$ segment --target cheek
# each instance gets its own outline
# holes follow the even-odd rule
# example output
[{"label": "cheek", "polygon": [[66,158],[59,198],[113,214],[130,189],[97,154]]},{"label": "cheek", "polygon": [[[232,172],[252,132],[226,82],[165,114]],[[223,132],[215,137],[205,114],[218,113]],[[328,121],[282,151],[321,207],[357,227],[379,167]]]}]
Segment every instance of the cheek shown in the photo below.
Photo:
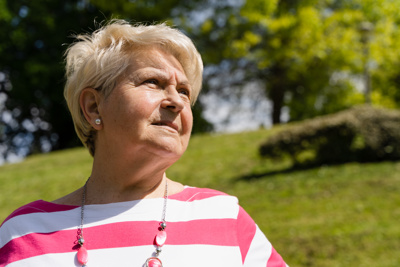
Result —
[{"label": "cheek", "polygon": [[134,121],[144,119],[150,117],[158,105],[155,97],[151,97],[151,95],[145,94],[143,95],[133,95],[126,97],[120,101],[119,106],[121,114]]},{"label": "cheek", "polygon": [[145,115],[146,111],[146,106],[140,106],[133,102],[126,101],[126,99],[119,100],[114,102],[110,105],[106,116],[109,123],[109,127],[113,128],[112,131],[118,131],[124,133],[130,132],[130,131],[139,129],[138,123],[142,120]]}]

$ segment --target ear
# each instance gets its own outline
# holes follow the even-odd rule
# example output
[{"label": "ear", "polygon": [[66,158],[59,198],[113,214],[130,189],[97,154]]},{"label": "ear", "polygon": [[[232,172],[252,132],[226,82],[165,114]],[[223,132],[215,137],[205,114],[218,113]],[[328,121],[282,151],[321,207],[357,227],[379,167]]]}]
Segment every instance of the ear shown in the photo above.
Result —
[{"label": "ear", "polygon": [[94,129],[99,130],[103,128],[102,124],[96,124],[95,121],[97,119],[101,119],[99,111],[99,106],[101,98],[100,93],[96,90],[92,88],[86,88],[84,89],[83,89],[80,95],[80,106],[83,113],[86,119],[91,125]]}]

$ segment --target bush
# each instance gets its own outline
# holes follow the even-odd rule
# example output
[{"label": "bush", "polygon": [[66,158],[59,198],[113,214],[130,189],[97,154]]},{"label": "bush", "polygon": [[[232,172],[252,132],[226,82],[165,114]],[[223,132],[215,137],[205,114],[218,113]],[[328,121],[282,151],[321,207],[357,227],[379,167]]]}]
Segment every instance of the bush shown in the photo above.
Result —
[{"label": "bush", "polygon": [[364,162],[390,160],[400,160],[400,111],[375,108],[368,105],[355,107],[335,114],[320,117],[302,122],[288,127],[267,139],[260,147],[260,152],[261,156],[274,159],[281,159],[286,156],[291,157],[295,165],[309,165],[332,164],[354,161]]}]

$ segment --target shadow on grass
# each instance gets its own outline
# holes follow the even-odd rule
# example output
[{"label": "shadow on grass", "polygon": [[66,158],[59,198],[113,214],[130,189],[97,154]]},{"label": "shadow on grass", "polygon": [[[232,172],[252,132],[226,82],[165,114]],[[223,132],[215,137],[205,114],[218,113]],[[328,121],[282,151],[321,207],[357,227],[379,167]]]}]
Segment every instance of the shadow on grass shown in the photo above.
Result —
[{"label": "shadow on grass", "polygon": [[237,176],[235,180],[240,181],[246,181],[255,180],[263,178],[267,178],[278,174],[288,174],[296,171],[308,169],[310,168],[304,168],[292,167],[290,168],[284,169],[282,170],[270,171],[258,173],[252,173],[246,174],[238,177]]},{"label": "shadow on grass", "polygon": [[[238,177],[237,176],[235,180],[240,181],[246,181],[255,180],[259,179],[272,177],[272,176],[280,174],[288,174],[299,171],[303,171],[322,167],[329,167],[336,166],[348,163],[351,163],[349,162],[337,162],[333,163],[326,164],[320,163],[311,163],[294,165],[290,167],[281,169],[279,170],[268,171],[260,173],[255,173],[255,172],[247,174]],[[399,160],[372,160],[370,161],[351,161],[353,162],[357,162],[361,164],[375,163],[378,162],[395,162]]]},{"label": "shadow on grass", "polygon": [[288,174],[299,171],[303,170],[307,170],[319,167],[321,167],[321,165],[294,165],[294,166],[287,168],[279,170],[270,171],[259,173],[251,173],[236,177],[236,180],[241,181],[246,181],[259,179],[263,178],[267,178],[278,174]]}]

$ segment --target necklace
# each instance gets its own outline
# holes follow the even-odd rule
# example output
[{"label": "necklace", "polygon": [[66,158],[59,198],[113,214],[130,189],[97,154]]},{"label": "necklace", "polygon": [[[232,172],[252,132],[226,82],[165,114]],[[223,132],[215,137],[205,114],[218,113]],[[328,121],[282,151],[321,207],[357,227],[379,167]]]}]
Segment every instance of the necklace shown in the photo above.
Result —
[{"label": "necklace", "polygon": [[[168,181],[166,180],[164,195],[164,199],[162,215],[161,222],[160,220],[158,231],[155,237],[156,248],[155,255],[147,259],[145,263],[145,267],[163,267],[161,260],[158,257],[162,250],[162,247],[165,243],[167,236],[166,230],[166,219],[165,221],[168,196]],[[84,214],[85,202],[86,200],[87,184],[90,178],[89,176],[83,188],[81,207],[81,218],[80,225],[78,229],[77,238],[77,242],[80,246],[77,253],[77,257],[78,261],[83,267],[87,267],[88,257],[88,252],[84,245],[85,241],[83,236]]]}]

